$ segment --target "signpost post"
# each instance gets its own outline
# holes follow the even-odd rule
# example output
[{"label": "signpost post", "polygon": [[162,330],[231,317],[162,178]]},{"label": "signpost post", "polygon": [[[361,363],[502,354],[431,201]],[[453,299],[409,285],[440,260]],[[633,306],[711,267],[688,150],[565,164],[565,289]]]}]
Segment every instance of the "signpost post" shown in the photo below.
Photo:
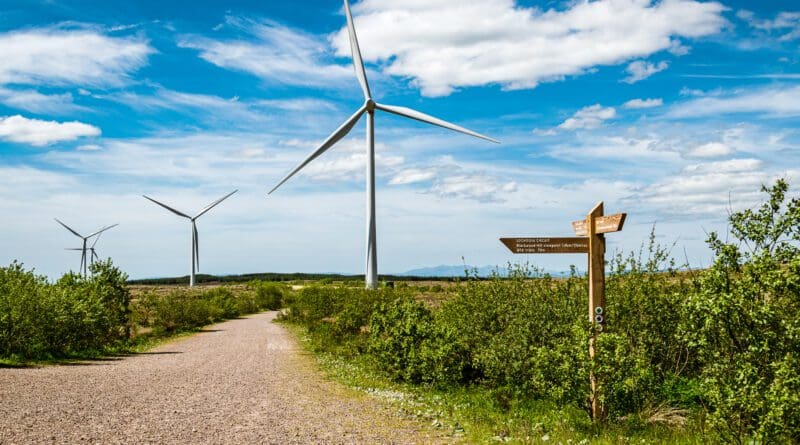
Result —
[{"label": "signpost post", "polygon": [[[590,322],[595,325],[594,333],[589,342],[589,354],[592,359],[595,355],[595,343],[598,335],[607,321],[605,310],[605,233],[621,231],[627,214],[623,213],[603,216],[603,202],[599,202],[588,214],[585,220],[573,221],[572,224],[576,237],[559,237],[500,238],[501,242],[515,254],[559,254],[582,253],[587,254],[588,258],[589,302],[588,306]],[[603,407],[599,404],[597,381],[594,375],[590,373],[592,418],[596,420],[602,417]]]}]

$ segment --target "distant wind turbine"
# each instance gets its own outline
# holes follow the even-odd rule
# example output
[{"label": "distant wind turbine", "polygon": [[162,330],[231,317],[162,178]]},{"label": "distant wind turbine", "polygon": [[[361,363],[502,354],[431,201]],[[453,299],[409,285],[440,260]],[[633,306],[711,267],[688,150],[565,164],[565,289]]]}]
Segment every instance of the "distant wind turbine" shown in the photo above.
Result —
[{"label": "distant wind turbine", "polygon": [[[85,237],[56,218],[53,219],[76,236],[82,239],[82,248],[67,249],[70,250],[79,250],[82,252],[80,268],[79,271],[82,271],[84,277],[87,276],[88,263],[91,262],[93,263],[96,256],[94,248],[101,233],[118,225],[118,224],[107,226]],[[87,247],[87,240],[95,236],[99,236],[94,242],[91,247]],[[91,251],[92,257],[87,260],[87,252]]]},{"label": "distant wind turbine", "polygon": [[344,0],[344,5],[347,21],[351,52],[356,75],[363,92],[365,101],[363,105],[335,131],[313,152],[293,170],[284,177],[268,194],[272,193],[299,171],[312,161],[330,148],[349,133],[363,114],[367,114],[366,149],[367,154],[366,175],[366,267],[365,280],[366,288],[373,289],[378,285],[375,205],[375,164],[374,141],[374,115],[376,109],[442,127],[496,143],[499,141],[459,126],[405,107],[378,104],[373,100],[369,87],[348,1]]},{"label": "distant wind turbine", "polygon": [[189,219],[191,222],[192,231],[191,252],[191,262],[190,287],[195,285],[195,276],[196,270],[199,270],[199,247],[198,232],[196,226],[196,220],[201,216],[226,199],[238,191],[238,189],[213,202],[200,211],[196,216],[192,217],[145,195],[143,197],[162,207],[179,216]]}]

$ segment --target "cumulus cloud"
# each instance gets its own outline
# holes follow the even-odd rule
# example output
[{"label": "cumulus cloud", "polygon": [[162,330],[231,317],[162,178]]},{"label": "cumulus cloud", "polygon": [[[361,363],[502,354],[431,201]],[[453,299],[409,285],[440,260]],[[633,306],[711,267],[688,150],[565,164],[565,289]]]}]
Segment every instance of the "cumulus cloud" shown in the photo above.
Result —
[{"label": "cumulus cloud", "polygon": [[[340,155],[332,156],[326,159],[319,159],[307,166],[301,173],[312,177],[317,180],[328,181],[337,181],[352,180],[364,177],[367,158],[366,153],[352,153],[345,155]],[[392,170],[403,164],[404,158],[400,156],[396,156],[376,154],[375,158],[376,166],[376,174],[380,176],[384,176]]]},{"label": "cumulus cloud", "polygon": [[778,41],[790,41],[800,38],[800,12],[788,12],[786,11],[778,13],[773,19],[766,19],[758,18],[752,11],[744,10],[737,11],[737,17],[748,23],[753,28],[768,33],[777,34]]},{"label": "cumulus cloud", "polygon": [[669,176],[646,187],[629,198],[630,203],[640,203],[656,210],[665,216],[680,217],[686,216],[697,217],[717,217],[731,209],[737,210],[751,206],[760,201],[760,186],[772,181],[773,175],[768,172],[763,161],[749,158],[688,165],[677,174]]},{"label": "cumulus cloud", "polygon": [[389,182],[390,185],[402,185],[423,182],[431,180],[436,176],[436,171],[432,169],[421,169],[414,168],[403,170],[394,175]]},{"label": "cumulus cloud", "polygon": [[0,118],[0,139],[20,143],[24,143],[36,146],[42,146],[58,142],[75,140],[81,137],[98,136],[101,132],[99,128],[80,122],[66,122],[62,123],[35,119],[29,119],[19,115]]},{"label": "cumulus cloud", "polygon": [[626,69],[629,74],[627,78],[623,79],[623,82],[631,84],[641,81],[657,73],[665,70],[669,67],[667,61],[662,61],[657,64],[645,61],[635,61],[630,63]]},{"label": "cumulus cloud", "polygon": [[624,103],[622,107],[626,109],[645,109],[659,107],[663,105],[663,100],[660,98],[656,98],[642,99],[638,98],[636,99],[630,100]]},{"label": "cumulus cloud", "polygon": [[731,154],[735,151],[729,146],[720,142],[711,142],[705,144],[699,145],[688,152],[688,156],[700,158],[710,158],[726,156]]},{"label": "cumulus cloud", "polygon": [[129,75],[147,63],[148,56],[155,51],[149,44],[139,39],[133,38],[110,37],[91,30],[31,29],[0,34],[0,54],[3,54],[3,61],[0,65],[0,84],[37,84],[62,86],[67,85],[117,86],[129,82]]},{"label": "cumulus cloud", "polygon": [[49,114],[60,115],[67,114],[78,111],[87,111],[87,108],[74,104],[72,93],[52,94],[43,94],[35,90],[21,90],[2,88],[0,86],[0,103],[12,108],[19,109],[38,114]]},{"label": "cumulus cloud", "polygon": [[766,88],[748,89],[728,92],[717,96],[708,96],[696,98],[675,106],[669,112],[667,116],[677,118],[692,118],[744,113],[751,113],[778,116],[793,116],[800,115],[800,86],[771,86]]},{"label": "cumulus cloud", "polygon": [[601,126],[603,122],[616,117],[616,110],[612,107],[604,107],[599,104],[585,107],[579,110],[571,117],[558,126],[559,129],[566,130],[591,129],[595,129]]},{"label": "cumulus cloud", "polygon": [[185,36],[179,43],[180,47],[198,50],[202,59],[219,67],[249,73],[270,81],[293,85],[310,86],[329,86],[346,79],[352,80],[353,70],[351,65],[339,65],[332,62],[324,39],[297,29],[291,28],[270,20],[256,21],[228,16],[226,25],[244,32],[248,37],[234,40],[217,40],[199,36]]},{"label": "cumulus cloud", "polygon": [[[726,22],[721,14],[725,8],[721,3],[684,0],[653,1],[649,0],[607,0],[588,2],[565,2],[566,8],[545,10],[517,5],[514,0],[411,1],[364,0],[354,5],[355,21],[365,61],[381,63],[385,73],[412,79],[428,97],[446,95],[458,88],[498,83],[507,89],[533,88],[538,84],[585,73],[594,66],[615,65],[673,48],[680,48],[679,40],[717,34]],[[339,56],[349,57],[350,51],[346,28],[344,27],[330,38]]]},{"label": "cumulus cloud", "polygon": [[500,194],[506,194],[515,192],[518,187],[517,182],[507,182],[503,183],[492,177],[483,175],[455,175],[441,178],[434,185],[431,189],[432,192],[443,197],[452,197],[472,199],[482,202],[503,202],[504,200]]}]

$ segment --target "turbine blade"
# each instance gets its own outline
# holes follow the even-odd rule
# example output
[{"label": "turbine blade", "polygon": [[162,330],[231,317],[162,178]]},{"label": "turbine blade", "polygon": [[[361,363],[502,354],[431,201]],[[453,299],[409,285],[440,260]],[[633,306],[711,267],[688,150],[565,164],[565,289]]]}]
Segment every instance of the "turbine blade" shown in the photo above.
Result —
[{"label": "turbine blade", "polygon": [[[100,234],[103,232],[119,225],[119,223],[104,227],[97,231],[86,237],[87,239]],[[94,246],[94,245],[95,244],[91,245]]]},{"label": "turbine blade", "polygon": [[196,269],[199,271],[200,266],[199,265],[199,238],[197,229],[195,224],[193,222],[193,245],[195,252],[194,257]]},{"label": "turbine blade", "polygon": [[492,142],[500,144],[499,141],[462,127],[445,121],[409,108],[404,107],[376,104],[376,108],[388,112],[413,119],[459,132]]},{"label": "turbine blade", "polygon": [[95,261],[95,260],[99,260],[99,257],[96,252],[95,249],[91,249],[92,257],[92,263],[96,262]]},{"label": "turbine blade", "polygon": [[365,101],[371,99],[371,95],[361,54],[357,38],[353,20],[348,0],[344,0],[344,4],[348,27],[348,33],[350,42],[352,58],[357,78],[364,94]]},{"label": "turbine blade", "polygon": [[309,163],[319,156],[344,137],[350,132],[358,120],[366,110],[366,104],[365,104],[324,141],[319,148],[318,148],[313,152],[301,163],[281,180],[268,194],[271,194]]},{"label": "turbine blade", "polygon": [[212,208],[219,204],[226,199],[235,193],[238,192],[238,189],[217,200],[210,204],[194,217],[194,219],[197,219]]},{"label": "turbine blade", "polygon": [[56,218],[54,218],[54,220],[75,235],[80,238],[83,238],[83,236]]},{"label": "turbine blade", "polygon": [[64,248],[64,250],[75,251],[81,251],[84,249],[80,248]]},{"label": "turbine blade", "polygon": [[166,209],[176,214],[176,215],[191,219],[191,217],[162,203],[156,200],[145,195],[141,195],[145,198]]},{"label": "turbine blade", "polygon": [[97,233],[97,236],[91,246],[92,251],[99,240],[102,234],[102,231]]}]

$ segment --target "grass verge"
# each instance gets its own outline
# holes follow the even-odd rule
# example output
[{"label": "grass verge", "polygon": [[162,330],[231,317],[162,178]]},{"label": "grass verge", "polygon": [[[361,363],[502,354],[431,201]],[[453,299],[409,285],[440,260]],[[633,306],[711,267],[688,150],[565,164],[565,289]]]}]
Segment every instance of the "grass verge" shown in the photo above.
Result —
[{"label": "grass verge", "polygon": [[426,385],[416,385],[396,382],[385,377],[365,355],[345,356],[317,350],[305,327],[283,322],[300,343],[315,359],[328,378],[391,406],[400,417],[421,422],[440,432],[442,436],[451,437],[454,443],[484,444],[499,443],[526,444],[700,444],[709,442],[702,433],[697,416],[681,417],[680,427],[671,422],[668,413],[653,409],[652,421],[633,420],[627,423],[593,424],[586,412],[577,408],[560,408],[547,401],[512,402],[511,406],[498,406],[497,395],[480,386],[442,388]]}]

